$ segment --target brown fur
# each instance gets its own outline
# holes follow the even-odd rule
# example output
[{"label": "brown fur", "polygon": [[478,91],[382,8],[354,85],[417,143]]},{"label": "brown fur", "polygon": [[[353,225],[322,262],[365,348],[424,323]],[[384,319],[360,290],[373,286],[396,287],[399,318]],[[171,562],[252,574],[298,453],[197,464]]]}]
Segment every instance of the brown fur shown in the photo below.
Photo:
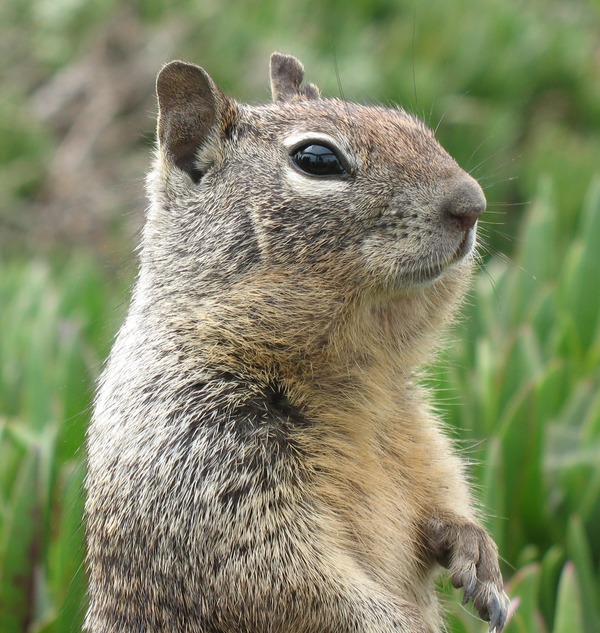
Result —
[{"label": "brown fur", "polygon": [[[443,629],[433,582],[441,563],[449,568],[452,580],[499,631],[503,626],[507,605],[493,542],[477,521],[461,463],[430,407],[418,375],[460,302],[469,278],[474,223],[485,205],[480,188],[450,158],[421,123],[404,112],[321,99],[315,86],[302,87],[303,69],[295,58],[273,55],[271,80],[275,104],[250,108],[226,98],[202,69],[176,61],[159,74],[159,152],[149,182],[151,204],[142,244],[140,273],[127,319],[116,342],[101,382],[88,439],[87,521],[90,604],[85,627],[91,633],[126,632],[431,632]],[[309,177],[289,162],[297,135],[333,144],[352,170],[342,177]]]}]

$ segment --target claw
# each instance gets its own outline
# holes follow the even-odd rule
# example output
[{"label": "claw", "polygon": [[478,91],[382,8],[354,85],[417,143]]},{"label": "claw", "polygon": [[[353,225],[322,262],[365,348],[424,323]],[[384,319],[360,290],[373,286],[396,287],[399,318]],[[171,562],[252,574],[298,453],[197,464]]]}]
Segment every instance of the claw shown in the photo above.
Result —
[{"label": "claw", "polygon": [[463,599],[462,604],[465,605],[472,599],[474,594],[477,582],[477,578],[474,573],[469,575],[469,579],[467,582],[463,582],[464,591],[464,595]]},{"label": "claw", "polygon": [[493,596],[492,603],[489,608],[490,622],[490,633],[501,633],[505,624],[507,616],[507,609],[502,600],[497,596]]}]

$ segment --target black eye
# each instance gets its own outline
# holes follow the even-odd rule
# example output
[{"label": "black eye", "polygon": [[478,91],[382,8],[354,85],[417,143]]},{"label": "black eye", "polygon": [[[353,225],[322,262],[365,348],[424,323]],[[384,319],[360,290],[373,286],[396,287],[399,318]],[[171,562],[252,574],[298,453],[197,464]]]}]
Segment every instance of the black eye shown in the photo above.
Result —
[{"label": "black eye", "polygon": [[347,170],[343,166],[334,150],[327,146],[316,144],[309,144],[294,151],[292,155],[292,159],[296,166],[303,171],[308,174],[316,176],[331,176],[347,174]]}]

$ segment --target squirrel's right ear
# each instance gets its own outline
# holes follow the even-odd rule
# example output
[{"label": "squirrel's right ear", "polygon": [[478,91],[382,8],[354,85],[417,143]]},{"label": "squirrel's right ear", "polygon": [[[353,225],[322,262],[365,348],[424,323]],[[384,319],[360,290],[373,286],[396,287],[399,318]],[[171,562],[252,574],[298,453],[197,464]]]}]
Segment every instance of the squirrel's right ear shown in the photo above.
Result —
[{"label": "squirrel's right ear", "polygon": [[275,52],[270,59],[270,73],[272,97],[274,101],[285,101],[297,98],[298,99],[311,100],[320,98],[319,88],[311,83],[302,85],[304,77],[304,69],[302,63],[295,57]]},{"label": "squirrel's right ear", "polygon": [[208,74],[198,66],[180,61],[173,61],[162,68],[157,77],[156,89],[159,107],[158,124],[157,132],[160,150],[178,167],[189,174],[194,182],[198,182],[203,175],[197,164],[197,151],[209,142],[218,143],[220,132],[233,122],[235,115],[235,104],[222,93]]}]

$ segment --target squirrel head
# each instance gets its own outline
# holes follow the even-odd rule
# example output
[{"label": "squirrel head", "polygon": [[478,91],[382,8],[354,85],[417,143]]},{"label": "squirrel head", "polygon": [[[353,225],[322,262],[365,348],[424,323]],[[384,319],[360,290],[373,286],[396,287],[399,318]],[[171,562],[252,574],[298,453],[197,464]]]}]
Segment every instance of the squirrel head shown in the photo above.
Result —
[{"label": "squirrel head", "polygon": [[[456,164],[421,121],[399,108],[363,105],[320,97],[318,87],[303,83],[304,68],[296,58],[276,53],[271,57],[272,103],[256,106],[242,105],[224,94],[203,68],[176,60],[163,68],[156,79],[159,110],[157,161],[148,181],[151,203],[142,252],[142,271],[151,270],[155,285],[170,293],[172,298],[185,294],[185,302],[206,301],[218,295],[219,302],[240,301],[240,293],[246,292],[250,306],[261,297],[266,306],[285,300],[287,311],[307,310],[306,318],[317,313],[328,294],[341,304],[357,297],[402,297],[418,295],[431,303],[432,297],[452,297],[469,269],[475,242],[476,222],[485,208],[485,197],[477,182]],[[322,318],[333,318],[330,304]]]},{"label": "squirrel head", "polygon": [[[304,67],[293,57],[274,53],[271,59],[272,104],[254,107],[239,104],[223,94],[208,74],[200,67],[177,60],[163,67],[157,79],[159,160],[153,195],[161,200],[160,209],[164,222],[184,222],[171,228],[183,230],[191,255],[209,259],[216,250],[221,258],[224,240],[243,260],[244,268],[267,265],[300,268],[339,259],[375,286],[406,288],[431,283],[473,252],[476,222],[486,206],[481,187],[453,161],[422,122],[400,109],[358,105],[334,99],[321,99],[314,84],[303,85]],[[226,259],[219,258],[214,267],[227,266]]]}]

